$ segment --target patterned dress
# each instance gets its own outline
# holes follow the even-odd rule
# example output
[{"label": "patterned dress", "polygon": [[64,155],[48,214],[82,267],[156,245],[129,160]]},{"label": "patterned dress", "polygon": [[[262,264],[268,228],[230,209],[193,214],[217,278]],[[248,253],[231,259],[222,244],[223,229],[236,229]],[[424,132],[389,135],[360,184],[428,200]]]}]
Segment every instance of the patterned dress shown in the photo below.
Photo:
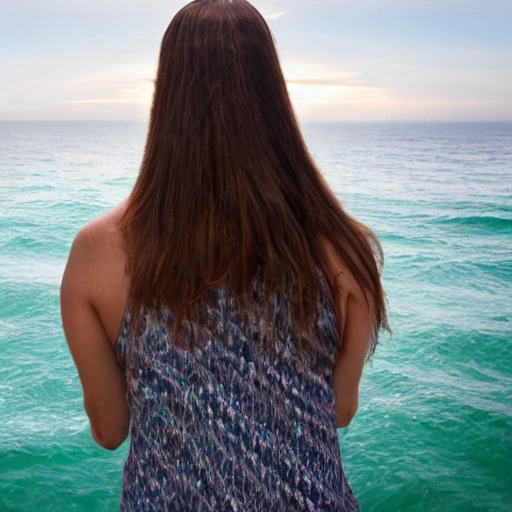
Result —
[{"label": "patterned dress", "polygon": [[117,347],[119,361],[126,371],[131,418],[129,455],[125,465],[120,509],[127,512],[160,511],[272,512],[303,511],[360,511],[343,472],[335,424],[334,394],[330,384],[333,369],[340,345],[336,316],[326,282],[322,276],[322,295],[319,301],[318,333],[324,349],[305,358],[299,357],[295,347],[289,297],[285,293],[273,296],[271,310],[273,330],[270,343],[263,341],[270,335],[258,317],[262,293],[256,282],[252,292],[257,299],[251,319],[236,308],[225,286],[215,291],[215,304],[207,310],[210,338],[193,353],[174,345],[166,323],[147,315],[143,335],[135,337],[129,333],[130,313],[127,309]]}]

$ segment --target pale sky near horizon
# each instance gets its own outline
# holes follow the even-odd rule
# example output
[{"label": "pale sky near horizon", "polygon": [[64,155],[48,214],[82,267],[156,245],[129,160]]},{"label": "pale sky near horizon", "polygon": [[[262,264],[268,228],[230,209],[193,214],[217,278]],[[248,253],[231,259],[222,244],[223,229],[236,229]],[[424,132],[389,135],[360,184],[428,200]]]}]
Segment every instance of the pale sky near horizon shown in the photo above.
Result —
[{"label": "pale sky near horizon", "polygon": [[[383,120],[512,121],[512,0],[253,0],[254,4],[266,18],[275,36],[278,50],[296,112],[302,121],[379,121]],[[80,120],[84,119],[147,120],[161,39],[172,16],[187,2],[174,0],[21,0],[9,2],[0,0],[0,120]]]}]

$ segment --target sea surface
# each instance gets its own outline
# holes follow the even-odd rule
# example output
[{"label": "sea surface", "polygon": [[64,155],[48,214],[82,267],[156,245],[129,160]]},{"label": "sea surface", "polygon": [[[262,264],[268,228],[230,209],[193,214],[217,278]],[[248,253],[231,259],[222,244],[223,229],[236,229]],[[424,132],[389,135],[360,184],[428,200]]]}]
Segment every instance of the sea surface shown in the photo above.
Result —
[{"label": "sea surface", "polygon": [[[355,124],[304,125],[304,134],[311,153],[346,209],[378,233],[385,252],[383,282],[387,293],[393,337],[384,335],[372,362],[366,367],[361,386],[359,411],[349,427],[338,432],[345,471],[364,512],[508,512],[512,511],[512,123],[450,124]],[[83,408],[80,384],[63,336],[59,310],[60,279],[74,235],[83,224],[121,202],[130,191],[140,164],[146,135],[145,123],[70,122],[0,123],[0,512],[118,511],[123,466],[129,444],[111,453],[94,445]]]}]

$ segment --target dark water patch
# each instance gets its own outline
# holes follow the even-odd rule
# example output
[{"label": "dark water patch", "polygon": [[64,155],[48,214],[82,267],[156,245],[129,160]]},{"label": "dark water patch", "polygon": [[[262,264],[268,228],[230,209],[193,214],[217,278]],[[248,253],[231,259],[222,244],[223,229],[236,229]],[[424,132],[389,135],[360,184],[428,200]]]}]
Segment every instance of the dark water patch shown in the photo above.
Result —
[{"label": "dark water patch", "polygon": [[510,322],[512,318],[509,316],[503,315],[499,315],[501,316],[496,316],[491,318],[492,321],[499,322],[506,322],[504,323]]},{"label": "dark water patch", "polygon": [[512,235],[512,219],[495,216],[483,215],[485,216],[457,216],[451,217],[447,216],[438,218],[434,223],[444,225],[464,228],[468,230],[477,231],[483,231],[491,233],[502,233]]},{"label": "dark water patch", "polygon": [[390,244],[395,244],[403,251],[411,252],[411,250],[420,249],[423,251],[428,250],[433,247],[445,247],[449,245],[449,242],[440,237],[436,236],[432,232],[425,229],[423,230],[413,225],[406,226],[403,226],[395,232],[374,230],[378,236],[380,241],[383,245]]},{"label": "dark water patch", "polygon": [[[512,346],[510,342],[510,335],[507,328],[503,329],[502,322],[498,326],[495,321],[491,320],[490,325],[496,328],[487,332],[476,332],[469,323],[466,330],[441,323],[442,319],[440,317],[438,327],[426,333],[426,337],[436,341],[432,346],[432,350],[440,357],[444,365],[459,365],[463,368],[473,368],[468,377],[475,371],[483,375],[491,376],[492,380],[499,382],[505,379],[512,391],[512,376],[510,372],[510,362],[512,358]],[[475,376],[482,380],[482,387],[489,378]]]},{"label": "dark water patch", "polygon": [[[488,275],[508,282],[512,282],[512,260],[508,261],[503,261],[495,263],[474,262],[475,267],[483,272]],[[512,254],[512,248],[511,251]]]}]

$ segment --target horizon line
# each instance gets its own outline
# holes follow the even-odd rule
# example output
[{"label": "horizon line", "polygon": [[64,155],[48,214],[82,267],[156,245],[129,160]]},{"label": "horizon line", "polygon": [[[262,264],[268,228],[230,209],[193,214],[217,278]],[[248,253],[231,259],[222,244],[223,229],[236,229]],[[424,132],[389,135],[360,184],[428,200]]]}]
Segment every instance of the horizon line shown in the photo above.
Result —
[{"label": "horizon line", "polygon": [[[467,123],[512,123],[512,118],[507,120],[499,119],[475,119],[471,120],[449,119],[377,119],[373,120],[369,119],[351,119],[329,120],[304,120],[298,119],[300,124],[325,124],[348,123],[458,123],[462,124]],[[13,123],[17,122],[22,123],[27,123],[44,122],[48,123],[55,122],[90,122],[99,123],[103,122],[138,123],[149,123],[149,120],[135,119],[0,119],[0,123]]]}]

